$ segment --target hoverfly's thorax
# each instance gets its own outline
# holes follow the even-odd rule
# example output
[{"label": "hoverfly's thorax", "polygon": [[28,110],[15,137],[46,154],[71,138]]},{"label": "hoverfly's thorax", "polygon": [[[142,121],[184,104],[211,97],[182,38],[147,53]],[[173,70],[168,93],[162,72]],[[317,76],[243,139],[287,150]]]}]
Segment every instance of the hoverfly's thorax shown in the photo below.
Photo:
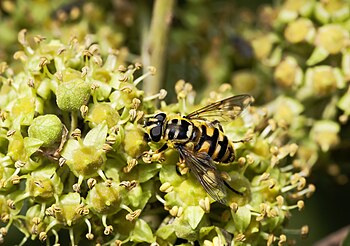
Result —
[{"label": "hoverfly's thorax", "polygon": [[189,141],[192,136],[193,130],[193,126],[192,122],[184,118],[178,116],[168,120],[165,131],[164,135],[164,139],[178,143],[181,143]]}]

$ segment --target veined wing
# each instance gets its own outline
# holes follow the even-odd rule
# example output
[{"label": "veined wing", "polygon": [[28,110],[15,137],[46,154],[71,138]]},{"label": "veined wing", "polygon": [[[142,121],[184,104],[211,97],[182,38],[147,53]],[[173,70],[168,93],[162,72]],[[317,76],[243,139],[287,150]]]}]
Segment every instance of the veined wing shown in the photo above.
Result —
[{"label": "veined wing", "polygon": [[215,102],[193,112],[184,117],[186,118],[191,119],[205,119],[211,117],[220,117],[225,118],[234,119],[246,108],[254,101],[253,97],[247,94],[241,94],[243,95],[238,95],[227,98],[220,101]]},{"label": "veined wing", "polygon": [[209,195],[215,200],[223,204],[227,203],[226,202],[226,191],[224,182],[211,158],[207,153],[199,152],[195,153],[185,147],[185,146],[179,145],[175,147],[179,152],[181,157],[185,162],[188,167],[198,180]]}]

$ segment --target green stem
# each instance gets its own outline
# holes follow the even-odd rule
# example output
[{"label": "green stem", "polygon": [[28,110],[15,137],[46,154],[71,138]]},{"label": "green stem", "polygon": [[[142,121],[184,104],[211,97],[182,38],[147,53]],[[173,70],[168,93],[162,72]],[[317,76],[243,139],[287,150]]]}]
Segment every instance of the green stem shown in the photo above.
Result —
[{"label": "green stem", "polygon": [[71,111],[71,124],[69,134],[69,137],[73,131],[77,128],[78,119],[78,115],[77,111],[73,111],[72,113]]},{"label": "green stem", "polygon": [[156,0],[154,5],[151,23],[149,32],[143,32],[144,39],[142,46],[142,61],[144,65],[144,73],[147,73],[147,66],[152,66],[156,67],[157,71],[155,75],[146,79],[143,85],[143,88],[147,96],[148,95],[152,95],[158,93],[162,85],[162,80],[164,75],[165,61],[164,63],[165,57],[169,31],[172,17],[172,12],[175,0]]}]

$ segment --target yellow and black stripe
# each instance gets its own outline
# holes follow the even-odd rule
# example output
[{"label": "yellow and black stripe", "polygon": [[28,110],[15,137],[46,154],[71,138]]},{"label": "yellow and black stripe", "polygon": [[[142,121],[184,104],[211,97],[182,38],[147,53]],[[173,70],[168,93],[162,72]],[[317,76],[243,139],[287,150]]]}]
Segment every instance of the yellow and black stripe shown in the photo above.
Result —
[{"label": "yellow and black stripe", "polygon": [[228,163],[233,161],[235,157],[233,147],[231,141],[229,141],[226,135],[221,131],[217,128],[211,125],[206,124],[205,122],[199,121],[193,121],[194,124],[194,128],[191,140],[193,141],[194,145],[194,152],[204,152],[208,154],[213,160],[217,162]]}]

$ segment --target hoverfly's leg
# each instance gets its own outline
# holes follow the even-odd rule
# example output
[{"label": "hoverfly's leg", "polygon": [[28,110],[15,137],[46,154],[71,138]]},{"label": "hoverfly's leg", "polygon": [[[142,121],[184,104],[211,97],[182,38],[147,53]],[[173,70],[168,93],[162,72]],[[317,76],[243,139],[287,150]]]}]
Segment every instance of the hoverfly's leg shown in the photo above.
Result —
[{"label": "hoverfly's leg", "polygon": [[160,153],[166,150],[168,147],[167,143],[165,143],[162,147],[155,151],[155,153]]},{"label": "hoverfly's leg", "polygon": [[156,162],[154,161],[162,162],[164,160],[163,153],[168,147],[167,143],[166,142],[163,146],[155,151],[150,150],[148,151],[143,152],[142,157],[143,161],[147,163]]},{"label": "hoverfly's leg", "polygon": [[248,136],[248,137],[243,138],[245,139],[230,141],[233,143],[244,143],[248,142],[252,140],[252,136]]},{"label": "hoverfly's leg", "polygon": [[187,173],[188,173],[189,169],[186,164],[184,159],[180,157],[179,162],[177,164],[178,169],[177,167],[177,169],[180,174],[183,175]]},{"label": "hoverfly's leg", "polygon": [[228,173],[224,172],[221,172],[221,176],[223,180],[225,186],[235,193],[239,195],[243,196],[243,193],[239,191],[238,191],[230,186],[230,184],[226,181],[230,181],[231,179],[231,178]]},{"label": "hoverfly's leg", "polygon": [[68,130],[64,124],[63,123],[63,128],[62,133],[60,145],[59,145],[58,149],[54,152],[53,157],[58,159],[60,156],[60,154],[63,149],[65,143],[66,143],[68,136]]},{"label": "hoverfly's leg", "polygon": [[227,182],[226,180],[223,180],[226,187],[228,188],[235,193],[239,195],[243,196],[243,193],[238,191],[230,186]]}]

